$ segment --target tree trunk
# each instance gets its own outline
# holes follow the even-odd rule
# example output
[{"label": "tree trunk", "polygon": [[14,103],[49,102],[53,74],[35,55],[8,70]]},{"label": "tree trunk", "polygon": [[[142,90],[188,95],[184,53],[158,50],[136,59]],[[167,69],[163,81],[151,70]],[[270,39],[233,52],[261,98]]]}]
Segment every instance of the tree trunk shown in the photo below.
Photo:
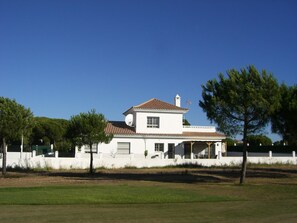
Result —
[{"label": "tree trunk", "polygon": [[243,141],[243,157],[241,173],[240,180],[240,184],[244,184],[246,176],[247,162],[247,125],[247,121],[246,120],[244,124]]},{"label": "tree trunk", "polygon": [[243,148],[243,157],[242,166],[240,180],[240,184],[244,184],[246,176],[247,160],[247,151],[245,145]]},{"label": "tree trunk", "polygon": [[94,173],[93,166],[93,157],[92,144],[90,144],[90,171],[89,169],[90,174],[93,174]]},{"label": "tree trunk", "polygon": [[2,147],[3,145],[3,150],[2,165],[2,175],[5,176],[6,174],[6,165],[7,153],[6,146],[6,142],[5,138],[3,138],[3,142]]}]

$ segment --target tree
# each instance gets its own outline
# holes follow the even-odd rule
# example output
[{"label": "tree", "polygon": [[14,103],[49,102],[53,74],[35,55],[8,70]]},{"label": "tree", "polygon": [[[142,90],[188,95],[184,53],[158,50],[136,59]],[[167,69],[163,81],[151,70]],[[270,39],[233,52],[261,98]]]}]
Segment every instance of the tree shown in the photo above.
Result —
[{"label": "tree", "polygon": [[35,145],[48,145],[53,144],[55,150],[58,150],[65,149],[60,146],[61,145],[65,144],[66,140],[66,136],[68,124],[68,120],[62,119],[56,119],[44,117],[36,117],[34,118],[35,122],[35,125],[32,132],[31,139],[31,143]]},{"label": "tree", "polygon": [[272,140],[268,137],[264,135],[250,135],[248,136],[247,137],[247,142],[248,142],[250,146],[259,146],[261,144],[263,146],[271,146],[272,144]]},{"label": "tree", "polygon": [[272,114],[271,122],[272,120],[272,132],[276,133],[282,136],[284,142],[289,145],[297,145],[297,89],[297,85],[293,86],[289,86],[289,87],[284,84],[282,84],[280,88],[281,99],[280,102],[281,106]]},{"label": "tree", "polygon": [[69,136],[77,146],[88,145],[90,148],[90,168],[89,172],[92,174],[94,173],[93,166],[93,156],[92,145],[100,143],[109,143],[113,137],[113,135],[105,133],[105,129],[107,125],[107,122],[102,114],[96,113],[95,109],[87,113],[81,113],[75,116],[72,116],[69,124],[68,133]]},{"label": "tree", "polygon": [[260,74],[254,66],[248,66],[247,69],[242,69],[239,71],[232,69],[227,71],[227,78],[223,74],[219,74],[218,80],[209,80],[206,85],[202,85],[202,100],[199,101],[199,104],[207,115],[208,119],[217,124],[219,130],[230,136],[234,136],[238,134],[243,135],[243,158],[240,181],[240,185],[244,183],[246,174],[247,158],[247,136],[253,133],[260,132],[262,128],[266,126],[269,121],[270,115],[279,107],[279,87],[277,82],[271,74],[267,74],[264,69]]},{"label": "tree", "polygon": [[234,145],[236,142],[234,139],[230,138],[227,137],[225,140],[225,141],[227,144],[227,146],[234,146]]},{"label": "tree", "polygon": [[8,98],[0,97],[0,136],[2,140],[2,148],[3,152],[2,165],[2,174],[5,175],[6,173],[6,161],[7,157],[6,146],[10,141],[15,140],[22,137],[22,135],[26,135],[29,134],[33,124],[33,115],[30,109],[26,109],[23,105],[18,104],[15,100],[12,100]]}]

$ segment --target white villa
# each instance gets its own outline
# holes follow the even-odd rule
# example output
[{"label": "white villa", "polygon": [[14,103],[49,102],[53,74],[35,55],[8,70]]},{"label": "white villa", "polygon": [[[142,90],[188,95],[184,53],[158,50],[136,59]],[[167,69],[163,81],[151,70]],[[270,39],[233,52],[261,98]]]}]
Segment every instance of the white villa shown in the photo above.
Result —
[{"label": "white villa", "polygon": [[[187,159],[210,158],[216,158],[221,156],[225,151],[225,147],[222,141],[226,135],[216,132],[216,127],[208,126],[187,126],[183,125],[183,116],[189,110],[181,107],[181,98],[177,94],[174,100],[174,104],[167,103],[154,98],[143,103],[132,107],[123,113],[126,116],[125,121],[110,121],[105,131],[114,135],[112,141],[108,144],[100,144],[92,149],[93,151],[105,157],[110,156],[115,158],[129,155],[136,159],[139,158],[144,158],[145,150],[147,154],[147,158],[160,159]],[[90,148],[82,148],[81,153],[88,152]]]}]

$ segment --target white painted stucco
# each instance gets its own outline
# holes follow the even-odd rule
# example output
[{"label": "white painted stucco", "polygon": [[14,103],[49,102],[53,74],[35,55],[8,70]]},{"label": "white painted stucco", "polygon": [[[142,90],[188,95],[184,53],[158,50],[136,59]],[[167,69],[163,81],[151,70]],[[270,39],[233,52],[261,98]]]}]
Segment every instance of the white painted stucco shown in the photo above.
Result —
[{"label": "white painted stucco", "polygon": [[[130,154],[134,154],[138,157],[144,157],[144,151],[147,150],[148,152],[148,157],[152,158],[157,157],[161,157],[168,160],[168,144],[174,144],[174,154],[175,154],[173,158],[184,159],[185,157],[184,143],[189,140],[185,138],[179,138],[169,137],[165,138],[159,137],[150,137],[146,135],[138,135],[137,137],[133,136],[129,137],[125,136],[115,136],[112,141],[108,144],[103,143],[98,145],[97,154],[101,153],[105,155],[111,154],[109,155],[116,157],[117,155],[117,142],[130,142]],[[208,147],[206,141],[200,140],[196,142],[193,142],[192,147],[192,153],[188,156],[195,157],[205,157],[208,153]],[[222,143],[218,139],[214,140],[211,146],[211,158],[217,157],[220,152],[221,154]],[[155,144],[157,143],[164,144],[164,152],[159,152],[155,151]],[[211,140],[207,140],[207,142],[211,142]]]},{"label": "white painted stucco", "polygon": [[[182,114],[174,113],[166,113],[146,112],[137,112],[136,115],[136,121],[135,125],[136,129],[136,133],[147,133],[168,134],[181,134],[183,129],[182,121],[183,117],[183,115]],[[160,127],[158,128],[147,128],[147,117],[159,117],[159,121]]]},{"label": "white painted stucco", "polygon": [[[229,166],[240,165],[242,161],[242,156],[234,157],[218,157],[215,159],[183,159],[175,158],[177,159],[147,158],[143,156],[139,156],[132,154],[126,156],[116,157],[118,156],[112,157],[107,154],[94,154],[94,168],[116,168],[135,167],[139,168],[148,167],[158,167],[191,164],[209,167],[210,166]],[[35,156],[31,153],[22,153],[22,159],[20,159],[21,155],[17,152],[7,152],[7,167],[36,168],[68,169],[85,169],[89,168],[90,156],[89,154],[81,154],[81,156],[73,158],[65,158],[51,157]],[[293,154],[289,154],[285,157],[248,157],[248,162],[258,164],[273,164],[278,163],[297,165],[297,159],[294,152]],[[2,167],[2,159],[0,156],[0,167]]]},{"label": "white painted stucco", "polygon": [[[142,107],[141,106],[132,107],[123,114],[126,116],[133,114],[133,125],[129,127],[135,128],[135,134],[114,134],[112,141],[108,144],[100,144],[97,151],[98,153],[107,154],[112,154],[112,156],[116,156],[117,152],[117,145],[119,142],[124,143],[130,143],[130,154],[134,154],[138,156],[143,156],[146,149],[148,153],[148,157],[157,157],[168,158],[168,144],[174,144],[174,152],[175,154],[173,158],[185,158],[185,156],[195,157],[193,156],[202,157],[208,154],[208,147],[206,142],[213,142],[210,149],[211,157],[215,157],[219,154],[222,154],[222,140],[226,137],[222,136],[205,137],[201,134],[190,134],[186,137],[183,133],[216,133],[216,128],[212,126],[183,126],[183,115],[189,110],[180,108],[181,103],[179,94],[175,98],[175,104],[176,108],[172,107],[169,109],[160,109],[160,107],[156,109]],[[159,117],[159,127],[153,128],[148,127],[148,117]],[[155,151],[155,145],[158,143],[164,144],[164,148],[163,152]],[[185,153],[185,145],[190,143],[191,147],[191,155],[188,149]],[[168,107],[165,102],[164,107]]]}]

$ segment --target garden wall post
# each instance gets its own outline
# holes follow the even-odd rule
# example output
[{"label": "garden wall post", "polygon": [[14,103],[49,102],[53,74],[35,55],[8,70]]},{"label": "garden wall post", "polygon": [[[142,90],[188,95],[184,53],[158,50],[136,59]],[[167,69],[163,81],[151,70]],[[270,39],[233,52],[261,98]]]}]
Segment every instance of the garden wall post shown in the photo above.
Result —
[{"label": "garden wall post", "polygon": [[35,157],[36,155],[36,150],[33,150],[32,153],[32,157]]},{"label": "garden wall post", "polygon": [[217,159],[221,159],[221,151],[218,151]]}]

